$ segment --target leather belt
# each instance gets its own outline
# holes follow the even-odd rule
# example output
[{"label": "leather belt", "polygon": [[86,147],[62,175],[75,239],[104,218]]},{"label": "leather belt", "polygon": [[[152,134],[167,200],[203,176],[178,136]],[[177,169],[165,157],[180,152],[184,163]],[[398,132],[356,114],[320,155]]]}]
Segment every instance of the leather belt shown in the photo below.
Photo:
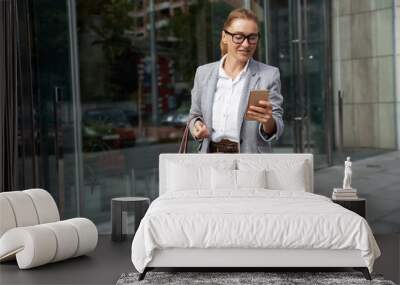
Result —
[{"label": "leather belt", "polygon": [[237,153],[239,152],[238,143],[225,139],[224,139],[219,142],[215,142],[211,141],[210,146],[210,152],[213,153]]}]

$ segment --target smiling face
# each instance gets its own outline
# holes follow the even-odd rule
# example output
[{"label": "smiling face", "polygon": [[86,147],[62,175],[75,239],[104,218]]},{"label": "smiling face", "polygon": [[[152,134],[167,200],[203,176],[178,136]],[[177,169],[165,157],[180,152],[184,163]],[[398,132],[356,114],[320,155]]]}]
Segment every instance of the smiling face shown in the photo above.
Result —
[{"label": "smiling face", "polygon": [[247,38],[241,43],[235,43],[232,38],[233,36],[227,33],[238,34],[246,36],[251,35],[258,35],[258,27],[257,23],[252,20],[246,19],[235,19],[229,26],[224,29],[229,33],[222,32],[222,42],[227,45],[227,50],[228,56],[232,57],[241,62],[245,63],[248,59],[252,57],[257,47],[257,43],[249,43],[249,38]]}]

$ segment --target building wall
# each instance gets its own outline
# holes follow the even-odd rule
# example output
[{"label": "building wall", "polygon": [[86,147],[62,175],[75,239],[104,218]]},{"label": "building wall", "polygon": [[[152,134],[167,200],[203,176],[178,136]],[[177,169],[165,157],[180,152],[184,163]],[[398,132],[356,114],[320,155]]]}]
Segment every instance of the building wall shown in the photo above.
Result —
[{"label": "building wall", "polygon": [[396,77],[395,75],[396,81],[396,101],[397,133],[397,149],[400,149],[400,95],[400,0],[395,0],[396,4],[395,17],[395,32],[396,42],[395,40],[396,45],[395,50],[396,48]]},{"label": "building wall", "polygon": [[334,65],[334,97],[336,144],[339,145],[340,141],[338,94],[339,89],[343,94],[343,147],[365,147],[391,149],[397,149],[397,128],[400,123],[396,116],[396,105],[399,109],[400,99],[400,93],[396,92],[395,75],[396,52],[395,47],[395,15],[393,5],[398,5],[399,1],[385,0],[336,0],[332,2],[333,13],[332,17]]}]

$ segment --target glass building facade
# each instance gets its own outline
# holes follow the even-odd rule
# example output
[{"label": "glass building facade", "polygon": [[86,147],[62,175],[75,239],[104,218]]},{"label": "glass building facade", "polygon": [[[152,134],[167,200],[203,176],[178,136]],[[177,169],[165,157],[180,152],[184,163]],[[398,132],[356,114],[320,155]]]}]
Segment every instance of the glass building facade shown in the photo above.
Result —
[{"label": "glass building facade", "polygon": [[[25,117],[21,111],[19,148],[21,169],[21,186],[34,184],[46,189],[56,198],[62,217],[84,216],[93,220],[102,232],[110,232],[110,201],[113,196],[143,196],[155,199],[158,195],[158,157],[160,153],[177,152],[190,107],[190,92],[197,66],[220,59],[219,42],[223,23],[230,11],[239,7],[251,8],[258,15],[261,38],[254,59],[279,67],[281,74],[285,128],[284,134],[273,146],[273,152],[310,152],[314,154],[315,168],[323,168],[343,161],[344,153],[352,155],[356,159],[398,148],[396,112],[400,95],[396,93],[395,65],[397,50],[395,32],[396,1],[265,0],[261,1],[221,0],[136,0],[67,1],[30,0],[34,86],[31,117]],[[33,145],[34,154],[26,154],[27,145]],[[377,122],[384,120],[388,128],[379,128]],[[33,140],[23,134],[29,131],[34,133]],[[195,144],[191,141],[190,148],[194,152]]]}]

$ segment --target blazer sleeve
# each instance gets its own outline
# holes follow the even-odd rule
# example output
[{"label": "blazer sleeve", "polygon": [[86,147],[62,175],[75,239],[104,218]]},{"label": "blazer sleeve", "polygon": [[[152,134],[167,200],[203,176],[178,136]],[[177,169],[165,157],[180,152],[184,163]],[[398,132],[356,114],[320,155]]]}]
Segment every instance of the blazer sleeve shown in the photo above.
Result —
[{"label": "blazer sleeve", "polygon": [[272,105],[272,116],[275,121],[276,125],[276,133],[271,136],[267,136],[269,135],[263,131],[262,125],[260,122],[258,127],[259,131],[259,136],[263,141],[268,142],[272,141],[274,139],[278,139],[282,134],[284,129],[284,125],[282,117],[283,117],[283,110],[282,105],[283,101],[283,97],[281,94],[281,88],[280,73],[277,67],[274,73],[272,82],[269,88],[269,99]]},{"label": "blazer sleeve", "polygon": [[204,121],[203,116],[201,110],[201,95],[199,83],[200,79],[199,72],[199,68],[197,68],[195,75],[193,88],[191,91],[191,107],[189,112],[189,116],[188,120],[189,124],[189,129],[192,136],[196,141],[200,142],[203,140],[200,140],[196,139],[192,133],[192,130],[194,127],[195,122],[198,120]]}]

